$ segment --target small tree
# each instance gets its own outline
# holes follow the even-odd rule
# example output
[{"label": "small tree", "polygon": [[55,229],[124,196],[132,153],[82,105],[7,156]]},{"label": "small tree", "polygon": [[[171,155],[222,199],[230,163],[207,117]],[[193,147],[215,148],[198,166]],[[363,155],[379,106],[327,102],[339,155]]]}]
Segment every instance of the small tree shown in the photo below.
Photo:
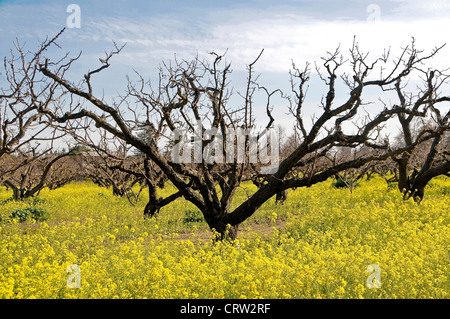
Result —
[{"label": "small tree", "polygon": [[65,158],[71,155],[71,151],[60,155],[46,155],[37,156],[33,154],[29,156],[33,160],[29,161],[26,157],[10,157],[8,161],[3,162],[3,165],[15,168],[12,172],[3,177],[2,184],[12,189],[13,193],[13,199],[17,201],[32,197],[38,196],[41,190],[47,187],[51,189],[55,189],[61,187],[74,179],[79,170],[78,163],[73,161],[64,161]]}]

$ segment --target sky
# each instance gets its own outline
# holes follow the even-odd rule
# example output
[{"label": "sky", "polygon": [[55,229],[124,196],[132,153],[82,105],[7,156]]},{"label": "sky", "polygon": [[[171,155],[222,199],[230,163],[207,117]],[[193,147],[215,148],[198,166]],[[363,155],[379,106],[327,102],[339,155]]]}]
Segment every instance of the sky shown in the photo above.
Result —
[{"label": "sky", "polygon": [[[113,48],[112,41],[126,45],[121,54],[112,60],[112,67],[97,79],[105,93],[113,95],[123,89],[123,82],[126,74],[133,74],[133,68],[149,79],[156,75],[160,62],[181,58],[190,59],[196,56],[208,58],[209,52],[226,53],[226,60],[232,64],[234,85],[240,90],[245,82],[246,68],[264,48],[263,54],[255,67],[255,72],[261,73],[260,82],[270,88],[289,88],[289,71],[293,62],[301,68],[308,61],[312,63],[339,46],[347,54],[355,35],[362,50],[370,53],[370,57],[378,57],[385,48],[391,47],[393,59],[414,37],[418,47],[428,51],[434,47],[450,42],[450,1],[442,0],[421,1],[405,0],[353,0],[349,1],[303,0],[282,0],[278,1],[260,0],[245,1],[177,0],[160,0],[110,1],[102,0],[74,1],[47,0],[41,1],[17,0],[0,0],[0,57],[8,56],[13,43],[16,39],[32,52],[46,36],[52,37],[66,26],[66,30],[57,42],[62,48],[48,54],[60,54],[68,52],[74,57],[81,51],[82,55],[74,69],[73,77],[81,79],[83,74],[99,65],[98,59]],[[312,81],[308,94],[308,102],[313,108],[327,91],[319,79]],[[433,61],[432,67],[448,68],[450,44]],[[71,3],[79,7],[79,28],[67,21],[75,11],[69,10]],[[276,109],[275,115],[282,123],[290,118],[285,111]],[[345,88],[340,96],[337,92],[337,100],[347,98]],[[261,105],[260,110],[262,115],[265,105]]]}]

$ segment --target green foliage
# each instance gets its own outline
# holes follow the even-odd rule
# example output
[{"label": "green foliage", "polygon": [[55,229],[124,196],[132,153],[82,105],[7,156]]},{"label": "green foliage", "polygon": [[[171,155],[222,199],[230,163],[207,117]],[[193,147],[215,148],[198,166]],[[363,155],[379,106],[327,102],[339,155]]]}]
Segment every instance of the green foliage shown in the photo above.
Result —
[{"label": "green foliage", "polygon": [[41,222],[47,220],[49,217],[49,213],[44,209],[39,207],[35,207],[31,206],[26,208],[13,210],[9,217],[13,219],[18,219],[20,223],[21,222],[25,222],[31,220],[33,220],[37,222]]},{"label": "green foliage", "polygon": [[450,186],[443,186],[441,189],[443,195],[450,195]]},{"label": "green foliage", "polygon": [[348,185],[353,185],[353,187],[358,187],[360,186],[359,183],[356,182],[356,183],[351,179],[348,180],[347,183],[340,179],[337,179],[336,182],[332,183],[332,185],[336,188],[348,188]]},{"label": "green foliage", "polygon": [[183,220],[184,223],[190,223],[203,222],[204,220],[203,214],[200,211],[196,210],[192,210],[190,209],[186,211]]}]

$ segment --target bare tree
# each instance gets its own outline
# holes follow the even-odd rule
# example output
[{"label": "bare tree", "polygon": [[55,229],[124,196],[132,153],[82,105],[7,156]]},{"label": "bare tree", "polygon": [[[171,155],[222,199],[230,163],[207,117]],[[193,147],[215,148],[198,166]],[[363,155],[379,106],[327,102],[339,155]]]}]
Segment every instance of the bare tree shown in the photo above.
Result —
[{"label": "bare tree", "polygon": [[[114,195],[127,198],[129,202],[133,205],[137,204],[138,200],[144,189],[148,189],[149,201],[144,211],[144,216],[152,216],[159,212],[160,208],[165,205],[180,197],[181,193],[173,194],[166,199],[157,197],[157,188],[164,188],[164,184],[167,179],[163,173],[150,159],[147,155],[135,149],[124,140],[119,139],[105,131],[101,132],[100,136],[93,138],[93,132],[88,123],[77,123],[75,128],[68,123],[64,123],[60,126],[53,124],[57,129],[70,135],[77,144],[82,150],[80,154],[82,161],[84,177],[88,178],[98,185],[105,187],[111,187]],[[136,134],[145,140],[150,141],[150,135],[157,139],[155,132],[145,125]]]},{"label": "bare tree", "polygon": [[[91,180],[96,184],[103,187],[111,187],[114,195],[127,198],[130,203],[134,205],[136,204],[142,191],[145,187],[140,171],[141,171],[140,164],[135,158],[128,158],[120,160],[109,157],[100,156],[89,152],[88,154],[84,154],[83,157],[85,176]],[[135,192],[134,189],[138,185],[140,186],[139,190]]]},{"label": "bare tree", "polygon": [[[423,199],[425,186],[432,178],[450,172],[450,157],[447,150],[442,147],[450,131],[450,110],[442,112],[450,101],[450,96],[442,96],[442,87],[448,83],[449,75],[442,71],[424,68],[418,63],[413,67],[423,78],[423,87],[416,92],[408,91],[407,84],[403,85],[404,79],[398,78],[393,89],[397,94],[399,102],[398,106],[406,111],[397,115],[401,127],[400,140],[400,145],[410,147],[408,151],[392,158],[397,166],[399,190],[408,198],[413,197],[418,201]],[[415,48],[414,38],[411,46],[404,50],[404,54],[409,54],[412,66],[413,61],[421,62],[434,55],[444,47],[435,48],[428,56],[418,57],[423,52]],[[428,115],[429,125],[425,125],[424,115]],[[431,137],[422,143],[417,143],[425,136]],[[418,119],[417,114],[423,116]],[[411,148],[414,143],[417,147]]]},{"label": "bare tree", "polygon": [[[271,156],[276,154],[275,144],[268,142],[271,136],[274,119],[272,115],[271,99],[279,90],[270,91],[257,84],[254,69],[259,57],[248,65],[247,86],[238,94],[242,98],[240,105],[231,100],[232,92],[229,81],[231,66],[222,55],[212,52],[210,62],[196,58],[191,61],[176,61],[161,66],[156,87],[137,73],[137,82],[130,80],[125,94],[116,100],[109,101],[93,94],[92,76],[109,68],[112,57],[123,49],[117,46],[101,60],[100,68],[87,72],[79,86],[66,78],[65,73],[77,59],[66,59],[54,64],[48,59],[40,59],[38,70],[68,95],[69,104],[64,108],[59,105],[44,105],[38,110],[56,122],[68,124],[75,131],[82,129],[91,122],[98,130],[124,142],[143,153],[167,178],[177,189],[176,193],[166,198],[159,198],[154,186],[149,204],[154,211],[181,196],[195,205],[203,214],[208,225],[225,237],[236,238],[239,225],[254,214],[262,204],[279,192],[296,187],[308,187],[352,168],[358,168],[374,161],[382,161],[409,151],[423,141],[436,136],[434,132],[425,133],[408,145],[393,147],[381,134],[384,123],[400,114],[411,116],[424,116],[421,109],[409,109],[396,105],[367,111],[368,104],[363,102],[362,95],[367,87],[377,87],[387,91],[436,54],[437,50],[425,58],[407,48],[391,67],[389,63],[390,55],[388,51],[381,57],[371,61],[355,41],[346,60],[338,48],[322,59],[323,72],[316,66],[328,92],[321,104],[321,111],[308,126],[302,113],[306,94],[305,86],[311,77],[309,63],[302,71],[294,66],[291,75],[293,96],[289,98],[289,107],[295,120],[300,143],[273,169],[259,172],[264,180],[257,191],[232,211],[231,206],[234,195],[250,165],[255,145],[261,146],[258,151],[265,149]],[[371,153],[335,164],[326,159],[337,147],[363,147],[374,149]],[[265,94],[268,122],[258,130],[254,115],[255,97],[257,93]],[[339,80],[347,85],[349,95],[343,103],[335,101],[336,84]],[[136,133],[145,125],[151,133],[146,139]],[[240,161],[236,154],[242,149],[246,161]],[[383,71],[374,79],[374,70],[380,65]],[[182,131],[192,137],[191,141],[184,141]],[[239,140],[235,132],[244,132],[243,139]],[[350,71],[338,73],[344,67],[349,67]],[[162,147],[164,138],[168,142]],[[187,157],[184,150],[189,150]]]},{"label": "bare tree", "polygon": [[[61,33],[52,39],[46,39],[39,47],[36,53],[27,52],[20,44],[18,40],[14,43],[14,50],[12,50],[9,58],[4,58],[4,72],[1,79],[2,85],[0,92],[0,183],[17,171],[21,171],[25,167],[30,168],[34,160],[43,157],[51,151],[56,140],[63,136],[49,126],[49,118],[45,118],[42,113],[37,110],[41,107],[46,106],[60,99],[62,92],[57,90],[57,85],[45,80],[45,76],[40,73],[37,66],[41,56],[51,45],[55,45],[55,41]],[[11,181],[3,183],[9,185]]]},{"label": "bare tree", "polygon": [[425,187],[432,178],[441,175],[449,176],[450,170],[449,135],[450,137],[448,118],[443,121],[442,116],[435,125],[419,125],[417,130],[421,135],[424,132],[433,132],[435,137],[417,146],[410,152],[406,156],[394,159],[398,172],[399,189],[401,184],[403,186],[401,189],[405,199],[414,198],[415,201],[419,202],[424,198]]},{"label": "bare tree", "polygon": [[32,197],[38,196],[41,190],[47,187],[51,189],[55,189],[63,186],[74,179],[79,170],[77,163],[73,161],[65,161],[63,159],[73,154],[70,152],[59,154],[47,154],[41,155],[31,154],[28,156],[32,159],[17,157],[10,157],[1,164],[7,167],[13,167],[14,169],[9,169],[10,172],[3,177],[2,184],[13,190],[13,199],[17,201]]}]

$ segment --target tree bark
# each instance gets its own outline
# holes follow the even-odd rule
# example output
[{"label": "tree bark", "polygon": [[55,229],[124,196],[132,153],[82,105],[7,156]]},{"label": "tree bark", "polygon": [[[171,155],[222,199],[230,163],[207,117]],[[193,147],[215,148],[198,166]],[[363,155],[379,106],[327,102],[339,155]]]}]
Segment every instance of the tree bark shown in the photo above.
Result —
[{"label": "tree bark", "polygon": [[287,199],[288,191],[286,190],[282,190],[284,191],[281,191],[276,194],[276,198],[275,200],[276,204],[284,204],[284,203]]},{"label": "tree bark", "polygon": [[207,223],[211,230],[217,232],[216,240],[230,240],[232,241],[236,239],[238,234],[238,230],[239,224],[232,225],[228,222],[227,218],[229,214],[228,211],[222,218],[220,215],[218,209],[214,209],[210,211],[203,212],[203,214]]},{"label": "tree bark", "polygon": [[424,191],[426,186],[431,179],[437,176],[446,174],[446,173],[450,172],[450,161],[446,162],[433,168],[418,173],[411,186],[411,193],[407,194],[407,198],[413,197],[416,202],[420,202],[424,196]]}]

